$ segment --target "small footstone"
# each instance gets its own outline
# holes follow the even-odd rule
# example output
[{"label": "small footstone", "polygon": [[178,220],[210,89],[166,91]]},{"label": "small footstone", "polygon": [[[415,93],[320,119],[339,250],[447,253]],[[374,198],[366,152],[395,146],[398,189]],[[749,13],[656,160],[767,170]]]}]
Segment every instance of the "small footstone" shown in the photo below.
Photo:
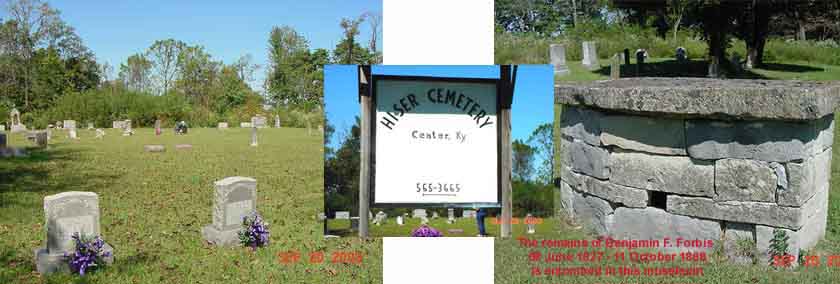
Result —
[{"label": "small footstone", "polygon": [[165,147],[162,145],[145,145],[143,149],[147,152],[165,152]]},{"label": "small footstone", "polygon": [[176,147],[174,148],[179,149],[191,149],[193,146],[190,144],[178,144],[174,146]]}]

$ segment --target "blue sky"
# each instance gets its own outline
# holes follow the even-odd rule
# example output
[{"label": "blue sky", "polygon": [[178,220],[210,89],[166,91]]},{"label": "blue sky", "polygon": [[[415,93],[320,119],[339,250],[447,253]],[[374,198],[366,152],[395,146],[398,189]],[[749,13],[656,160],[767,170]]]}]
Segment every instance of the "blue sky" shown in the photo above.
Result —
[{"label": "blue sky", "polygon": [[[518,70],[513,103],[511,110],[512,139],[527,140],[533,130],[542,123],[553,123],[553,73],[551,65],[520,65]],[[336,129],[330,142],[332,147],[337,147],[341,139],[355,122],[355,116],[359,115],[359,107],[357,95],[357,74],[355,65],[327,65],[325,69],[325,108],[329,121]],[[373,66],[372,70],[373,74],[394,75],[409,75],[447,77],[498,78],[499,74],[498,66],[384,66]]]},{"label": "blue sky", "polygon": [[[344,35],[338,23],[344,17],[357,17],[366,12],[382,13],[382,0],[329,1],[323,0],[289,1],[249,1],[245,4],[235,1],[154,1],[49,1],[50,5],[60,10],[62,19],[74,28],[84,42],[95,54],[100,62],[107,62],[116,69],[130,55],[144,51],[156,40],[170,38],[180,40],[192,45],[200,44],[216,59],[230,64],[242,55],[251,54],[255,63],[265,66],[267,62],[267,41],[271,27],[286,25],[293,27],[309,40],[311,48],[324,48],[332,50]],[[363,22],[358,40],[366,46],[370,37],[370,25]],[[264,68],[257,71],[254,86],[261,86],[266,73]],[[6,18],[7,14],[4,8],[0,17]],[[379,46],[381,51],[381,25]]]}]

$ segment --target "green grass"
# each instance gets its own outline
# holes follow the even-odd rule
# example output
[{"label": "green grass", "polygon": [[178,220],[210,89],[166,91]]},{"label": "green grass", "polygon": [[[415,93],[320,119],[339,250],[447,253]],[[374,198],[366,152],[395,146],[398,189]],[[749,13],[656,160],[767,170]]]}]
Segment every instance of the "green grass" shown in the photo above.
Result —
[{"label": "green grass", "polygon": [[[136,129],[137,135],[126,138],[111,129],[103,140],[94,139],[92,130],[80,130],[81,141],[68,140],[64,131],[54,131],[50,148],[45,150],[30,149],[31,157],[0,160],[0,283],[240,283],[381,283],[381,256],[380,242],[367,242],[356,239],[323,240],[321,224],[315,215],[323,209],[323,142],[320,135],[309,136],[304,128],[260,129],[259,147],[250,147],[250,129],[231,128],[223,132],[215,129],[191,129],[189,135],[175,136],[169,128],[161,137],[154,136],[152,129]],[[115,247],[116,261],[113,266],[83,278],[58,274],[43,276],[35,273],[33,250],[45,244],[43,197],[64,191],[91,191],[99,194],[101,232],[105,240]],[[229,176],[249,176],[258,180],[257,207],[271,225],[271,244],[255,253],[243,248],[220,248],[208,246],[202,240],[200,229],[211,222],[213,182]],[[330,263],[330,253],[360,250],[364,255],[364,270],[347,270],[358,265]],[[293,265],[279,264],[277,253],[291,250],[300,251],[300,262]],[[308,254],[315,251],[325,251],[326,263],[308,264]],[[24,147],[33,146],[20,134],[12,134],[9,146]],[[142,150],[144,144],[164,144],[166,153],[147,153]],[[191,150],[175,150],[174,144],[193,144]]]}]

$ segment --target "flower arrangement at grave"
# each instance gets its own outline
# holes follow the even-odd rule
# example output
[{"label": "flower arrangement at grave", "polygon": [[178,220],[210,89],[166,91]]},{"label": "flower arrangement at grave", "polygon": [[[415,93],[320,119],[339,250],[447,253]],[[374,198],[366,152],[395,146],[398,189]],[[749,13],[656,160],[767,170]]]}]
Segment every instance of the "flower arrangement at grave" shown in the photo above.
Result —
[{"label": "flower arrangement at grave", "polygon": [[105,243],[100,236],[91,237],[82,235],[77,232],[71,236],[75,244],[75,250],[71,253],[65,253],[65,257],[68,259],[71,272],[76,273],[82,276],[106,265],[105,258],[110,257],[111,252],[105,252],[104,247]]},{"label": "flower arrangement at grave", "polygon": [[411,236],[414,237],[443,237],[443,234],[439,231],[425,224],[423,224],[418,228],[412,231]]},{"label": "flower arrangement at grave", "polygon": [[268,225],[256,211],[250,216],[243,217],[243,227],[239,234],[240,243],[245,246],[251,247],[254,251],[258,247],[262,247],[267,245],[269,241],[269,233]]}]

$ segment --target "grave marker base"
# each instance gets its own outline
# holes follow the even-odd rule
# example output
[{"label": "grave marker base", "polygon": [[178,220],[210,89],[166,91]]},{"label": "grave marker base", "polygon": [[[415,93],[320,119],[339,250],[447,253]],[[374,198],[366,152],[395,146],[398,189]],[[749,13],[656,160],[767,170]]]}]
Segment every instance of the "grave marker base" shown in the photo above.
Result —
[{"label": "grave marker base", "polygon": [[[47,247],[40,247],[34,251],[35,253],[35,260],[36,268],[39,273],[44,274],[59,272],[70,273],[69,261],[65,257],[64,252],[52,253],[48,252]],[[107,243],[103,247],[103,253],[110,253],[110,256],[105,258],[105,262],[110,265],[114,262],[114,251],[112,246]]]}]

